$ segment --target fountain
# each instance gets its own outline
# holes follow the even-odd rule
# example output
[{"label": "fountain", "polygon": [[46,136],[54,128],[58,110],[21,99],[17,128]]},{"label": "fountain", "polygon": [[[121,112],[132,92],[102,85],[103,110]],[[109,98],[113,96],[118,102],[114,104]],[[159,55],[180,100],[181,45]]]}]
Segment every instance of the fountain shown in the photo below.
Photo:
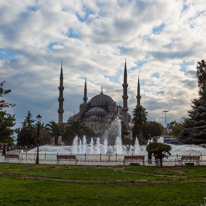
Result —
[{"label": "fountain", "polygon": [[[73,154],[83,158],[86,153],[88,159],[91,156],[96,156],[100,154],[104,155],[108,154],[116,155],[116,154],[122,158],[126,155],[143,155],[147,156],[146,145],[140,146],[137,137],[134,146],[130,145],[122,145],[121,132],[121,121],[118,116],[111,124],[110,128],[105,132],[101,140],[98,136],[95,140],[95,144],[92,137],[90,144],[86,144],[86,138],[84,135],[82,141],[79,137],[75,136],[72,146],[54,146],[48,145],[40,146],[39,149],[40,153],[54,154],[58,153],[59,154]],[[206,149],[200,146],[194,145],[171,145],[172,148],[171,153],[173,155],[198,155],[203,154],[201,155],[206,155]],[[165,138],[161,137],[156,141],[163,143]],[[29,153],[36,153],[36,147],[28,152]],[[152,139],[147,143],[152,142]]]}]

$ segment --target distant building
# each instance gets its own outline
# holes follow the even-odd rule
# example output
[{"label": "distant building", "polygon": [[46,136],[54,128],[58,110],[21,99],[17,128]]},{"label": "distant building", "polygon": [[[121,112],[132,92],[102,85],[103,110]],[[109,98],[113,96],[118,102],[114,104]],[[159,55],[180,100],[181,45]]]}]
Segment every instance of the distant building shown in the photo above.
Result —
[{"label": "distant building", "polygon": [[[79,107],[79,113],[75,114],[68,119],[67,124],[73,120],[81,120],[94,131],[96,136],[100,136],[105,128],[109,127],[112,121],[119,115],[120,119],[123,121],[127,128],[130,133],[129,138],[132,138],[132,134],[131,130],[133,125],[133,122],[131,116],[128,112],[128,107],[127,103],[128,99],[127,90],[128,86],[127,81],[127,69],[126,62],[125,60],[124,72],[123,85],[122,83],[123,91],[123,106],[117,105],[113,98],[103,93],[103,88],[101,89],[101,93],[95,96],[88,102],[87,93],[87,83],[85,78],[85,80],[83,102]],[[61,64],[59,95],[58,102],[59,100],[59,107],[58,111],[59,117],[58,123],[63,123],[63,112],[64,114],[63,105],[63,100],[64,102],[63,93],[64,88],[63,85],[63,69]],[[140,98],[141,100],[140,92],[140,88],[139,77],[138,79],[137,94],[136,99],[137,97],[137,105],[140,105]]]}]

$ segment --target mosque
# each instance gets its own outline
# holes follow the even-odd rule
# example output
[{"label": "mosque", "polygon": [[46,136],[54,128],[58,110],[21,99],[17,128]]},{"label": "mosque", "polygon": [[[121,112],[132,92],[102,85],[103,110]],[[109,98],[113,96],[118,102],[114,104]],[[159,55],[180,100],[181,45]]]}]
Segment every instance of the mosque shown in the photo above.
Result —
[{"label": "mosque", "polygon": [[[117,105],[113,98],[103,93],[103,87],[101,93],[95,96],[88,102],[87,93],[87,83],[85,78],[85,80],[83,102],[79,107],[79,112],[70,117],[67,122],[68,123],[74,120],[82,120],[86,126],[90,127],[94,132],[96,137],[101,135],[105,128],[108,128],[113,120],[118,116],[123,121],[127,128],[130,133],[127,138],[132,138],[132,132],[133,122],[131,116],[128,112],[128,105],[127,103],[128,99],[127,90],[128,86],[127,79],[127,66],[125,61],[124,69],[123,84],[122,83],[123,91],[123,97],[122,95],[123,102],[123,106]],[[63,100],[64,102],[63,93],[64,88],[63,85],[63,69],[61,64],[60,78],[59,95],[58,102],[59,100],[58,118],[58,122],[63,125],[63,112],[64,114],[63,105]],[[138,79],[137,94],[136,99],[137,97],[137,105],[140,105],[140,101],[141,97],[140,94],[140,90],[139,77]]]}]

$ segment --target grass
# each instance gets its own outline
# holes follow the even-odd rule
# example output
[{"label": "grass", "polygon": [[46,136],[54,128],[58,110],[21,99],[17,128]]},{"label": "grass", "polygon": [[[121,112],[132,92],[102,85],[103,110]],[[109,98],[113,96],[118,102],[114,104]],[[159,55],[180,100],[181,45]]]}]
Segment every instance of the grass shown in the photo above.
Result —
[{"label": "grass", "polygon": [[51,205],[131,205],[129,204],[138,205],[159,205],[157,206],[166,205],[199,205],[204,203],[205,191],[205,183],[194,183],[162,184],[148,184],[144,185],[126,184],[106,184],[104,183],[100,184],[86,183],[88,184],[80,183],[72,183],[49,181],[42,180],[22,179],[0,176],[0,191],[1,189],[0,198],[0,205]]},{"label": "grass", "polygon": [[[63,182],[25,178],[11,177],[0,175],[0,206],[17,205],[100,205],[160,205],[199,205],[204,204],[204,197],[206,197],[205,182],[191,182],[187,183],[183,182],[177,183],[151,183],[147,180],[169,180],[178,179],[175,177],[177,172],[168,171],[168,167],[163,167],[164,176],[156,176],[162,174],[162,173],[157,172],[157,167],[136,167],[126,166],[125,169],[129,171],[141,172],[146,174],[133,173],[117,171],[117,167],[105,167],[102,169],[97,169],[93,167],[85,166],[68,166],[56,167],[56,165],[39,165],[42,167],[35,167],[36,165],[11,164],[1,165],[0,163],[0,171],[7,174],[23,174],[31,176],[52,177],[63,179],[94,180],[139,180],[148,181],[148,184],[134,184],[112,183],[87,183]],[[205,180],[206,171],[206,167],[184,167],[185,172],[179,179],[197,179]]]}]

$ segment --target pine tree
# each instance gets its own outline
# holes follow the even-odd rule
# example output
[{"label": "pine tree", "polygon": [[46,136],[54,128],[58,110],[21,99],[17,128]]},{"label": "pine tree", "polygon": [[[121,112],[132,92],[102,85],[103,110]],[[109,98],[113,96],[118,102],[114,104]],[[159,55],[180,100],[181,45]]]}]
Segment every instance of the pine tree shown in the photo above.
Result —
[{"label": "pine tree", "polygon": [[201,62],[198,62],[196,77],[198,78],[198,83],[199,91],[200,99],[203,99],[206,103],[206,63],[203,59]]},{"label": "pine tree", "polygon": [[206,143],[206,102],[201,99],[194,99],[192,102],[192,110],[188,111],[189,114],[187,120],[186,118],[181,132],[180,141],[182,141],[183,143],[194,144],[199,144]]},{"label": "pine tree", "polygon": [[17,137],[17,144],[19,145],[23,145],[21,146],[25,145],[27,146],[32,145],[36,145],[37,141],[37,140],[34,134],[34,129],[33,125],[35,121],[35,120],[32,119],[32,115],[31,115],[30,111],[28,111],[28,115],[25,118],[24,122],[22,124],[22,128],[19,128],[17,134],[18,132]]},{"label": "pine tree", "polygon": [[183,143],[196,144],[206,143],[206,63],[203,59],[201,62],[198,62],[197,69],[196,77],[198,78],[199,96],[199,98],[192,101],[192,109],[187,113],[189,113],[188,118],[186,118],[180,135],[180,139]]},{"label": "pine tree", "polygon": [[[0,99],[0,143],[4,143],[2,144],[9,143],[13,143],[13,137],[10,135],[13,135],[14,131],[15,130],[11,128],[15,125],[15,115],[10,115],[12,114],[7,113],[6,108],[10,107],[14,107],[16,105],[7,103],[4,101],[6,100]],[[7,90],[3,89],[3,84],[6,82],[4,81],[0,83],[0,97],[3,98],[3,95],[10,93],[12,91],[9,89]]]}]

